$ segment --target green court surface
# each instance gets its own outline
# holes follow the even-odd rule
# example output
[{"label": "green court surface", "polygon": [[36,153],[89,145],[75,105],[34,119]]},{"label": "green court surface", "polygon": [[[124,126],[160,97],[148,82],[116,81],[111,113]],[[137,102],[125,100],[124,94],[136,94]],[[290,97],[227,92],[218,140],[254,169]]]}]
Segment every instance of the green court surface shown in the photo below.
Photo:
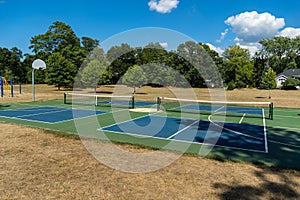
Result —
[{"label": "green court surface", "polygon": [[[274,107],[274,120],[261,117],[235,116],[221,116],[206,114],[200,114],[192,113],[168,112],[154,113],[153,115],[166,117],[168,119],[195,119],[206,122],[209,120],[216,121],[225,119],[226,123],[232,123],[246,128],[256,126],[264,128],[266,133],[266,152],[259,152],[246,148],[236,148],[224,145],[216,145],[209,154],[208,157],[263,164],[287,168],[300,169],[300,109],[287,109]],[[150,113],[129,112],[128,108],[114,108],[113,110],[108,106],[96,106],[98,112],[76,118],[76,120],[71,119],[58,121],[54,121],[54,123],[47,123],[47,121],[31,120],[40,114],[23,114],[22,117],[4,115],[9,110],[12,112],[27,111],[32,109],[54,107],[56,111],[50,111],[59,113],[67,111],[72,108],[72,104],[66,104],[61,100],[54,101],[47,101],[0,105],[0,121],[45,129],[55,131],[62,133],[77,134],[77,130],[80,129],[80,136],[96,138],[117,142],[133,144],[159,149],[170,143],[169,139],[154,137],[145,137],[142,135],[137,135],[122,133],[118,133],[111,131],[99,131],[100,128],[110,126],[127,121],[131,119],[142,118]],[[185,152],[187,153],[198,154],[203,144],[195,142],[191,142],[189,147]],[[171,150],[180,151],[180,146],[186,142],[179,140],[174,140],[177,145],[173,145]],[[87,110],[95,108],[90,106],[76,106],[76,109]],[[96,118],[97,123],[94,123]]]}]

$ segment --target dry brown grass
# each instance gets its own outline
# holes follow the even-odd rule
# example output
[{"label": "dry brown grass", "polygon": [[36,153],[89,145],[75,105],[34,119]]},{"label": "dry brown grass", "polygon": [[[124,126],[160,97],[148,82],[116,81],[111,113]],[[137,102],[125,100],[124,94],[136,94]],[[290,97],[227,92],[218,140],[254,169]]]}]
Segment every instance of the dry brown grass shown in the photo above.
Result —
[{"label": "dry brown grass", "polygon": [[[0,152],[1,156],[0,167],[0,199],[300,199],[300,171],[293,171],[273,170],[242,163],[222,162],[185,155],[166,168],[151,173],[141,174],[130,174],[114,170],[102,164],[87,152],[80,140],[56,136],[40,130],[11,124],[0,123]],[[236,101],[269,100],[267,91],[251,89],[227,91],[227,99]],[[300,91],[276,91],[270,92],[275,105],[286,107],[300,107]],[[137,90],[137,99],[152,100],[159,96],[167,96],[172,94],[167,89],[145,87]],[[63,91],[58,91],[53,87],[42,85],[36,87],[36,100],[61,99]],[[31,101],[31,86],[24,86],[24,93],[13,98],[7,97],[0,100],[3,103]],[[119,145],[119,147],[129,151],[143,152],[152,150],[144,149],[127,145]],[[197,89],[197,95],[209,99],[208,92],[204,89]],[[99,88],[99,91],[111,91],[110,87]]]},{"label": "dry brown grass", "polygon": [[[94,157],[87,152],[80,140],[58,137],[51,134],[46,134],[40,130],[8,124],[0,123],[0,152],[1,156],[0,173],[0,199],[7,199],[233,199],[237,198],[244,199],[296,199],[300,197],[300,172],[276,171],[259,168],[252,165],[239,163],[223,162],[185,155],[166,168],[151,173],[141,174],[133,174],[125,173],[111,169],[97,161]],[[131,146],[119,146],[121,148],[133,151]]]}]

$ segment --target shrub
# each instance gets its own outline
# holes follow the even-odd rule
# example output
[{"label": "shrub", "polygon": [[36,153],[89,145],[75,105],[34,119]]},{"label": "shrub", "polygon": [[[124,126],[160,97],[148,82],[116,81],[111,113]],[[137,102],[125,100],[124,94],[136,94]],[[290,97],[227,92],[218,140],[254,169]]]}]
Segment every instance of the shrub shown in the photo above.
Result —
[{"label": "shrub", "polygon": [[283,84],[282,89],[289,90],[295,90],[298,88],[296,88],[300,83],[300,81],[298,79],[292,78],[288,78]]},{"label": "shrub", "polygon": [[236,82],[235,87],[240,88],[245,88],[246,86],[246,85],[242,80],[241,82],[240,80]]},{"label": "shrub", "polygon": [[269,69],[265,74],[262,80],[262,88],[267,89],[275,89],[277,85],[276,82],[276,73],[272,70],[274,69],[270,68]]},{"label": "shrub", "polygon": [[231,82],[229,82],[227,89],[228,90],[234,90],[235,88],[235,84],[232,80]]}]

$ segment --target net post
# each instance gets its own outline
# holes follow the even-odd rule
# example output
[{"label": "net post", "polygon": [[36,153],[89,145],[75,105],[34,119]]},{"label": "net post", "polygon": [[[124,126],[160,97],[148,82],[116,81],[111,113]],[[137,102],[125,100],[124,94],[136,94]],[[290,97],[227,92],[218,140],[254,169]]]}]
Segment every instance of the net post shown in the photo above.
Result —
[{"label": "net post", "polygon": [[99,96],[95,95],[95,106],[98,106],[98,97]]},{"label": "net post", "polygon": [[3,80],[2,76],[0,76],[0,80],[1,92],[1,97],[5,96],[4,95],[4,89],[3,84]]},{"label": "net post", "polygon": [[22,94],[22,82],[20,80],[19,85],[19,94]]},{"label": "net post", "polygon": [[134,109],[135,105],[135,101],[134,103],[135,99],[133,95],[131,98],[131,103],[130,108],[133,109]]},{"label": "net post", "polygon": [[161,99],[161,97],[157,97],[157,111],[160,111]]},{"label": "net post", "polygon": [[64,100],[63,100],[65,105],[66,103],[67,105],[67,99],[66,101],[67,95],[67,93],[64,93]]},{"label": "net post", "polygon": [[10,78],[10,87],[11,93],[11,97],[14,97],[14,93],[13,82],[12,78]]},{"label": "net post", "polygon": [[274,108],[273,102],[272,101],[269,105],[269,119],[273,120],[273,116]]}]

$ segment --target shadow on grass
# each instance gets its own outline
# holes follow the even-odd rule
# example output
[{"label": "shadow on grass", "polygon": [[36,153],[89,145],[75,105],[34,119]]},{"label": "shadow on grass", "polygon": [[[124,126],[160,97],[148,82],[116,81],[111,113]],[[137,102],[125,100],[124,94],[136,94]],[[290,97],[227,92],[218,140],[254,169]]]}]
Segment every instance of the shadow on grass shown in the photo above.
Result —
[{"label": "shadow on grass", "polygon": [[95,93],[100,94],[112,94],[114,92],[106,91],[98,91]]},{"label": "shadow on grass", "polygon": [[[223,190],[223,192],[219,194],[220,199],[240,199],[247,200],[258,199],[262,199],[262,197],[267,197],[270,199],[300,199],[300,194],[293,188],[298,188],[300,184],[292,180],[287,176],[279,171],[273,171],[269,169],[265,169],[262,171],[255,171],[253,175],[253,179],[259,179],[261,183],[255,186],[251,185],[237,184],[230,184],[218,183],[214,184],[214,188]],[[275,182],[273,177],[272,179],[267,177],[266,174],[271,175],[275,177],[279,179]]]},{"label": "shadow on grass", "polygon": [[0,109],[1,111],[3,107],[4,109],[7,108],[11,107],[11,105],[7,104],[0,104]]}]

